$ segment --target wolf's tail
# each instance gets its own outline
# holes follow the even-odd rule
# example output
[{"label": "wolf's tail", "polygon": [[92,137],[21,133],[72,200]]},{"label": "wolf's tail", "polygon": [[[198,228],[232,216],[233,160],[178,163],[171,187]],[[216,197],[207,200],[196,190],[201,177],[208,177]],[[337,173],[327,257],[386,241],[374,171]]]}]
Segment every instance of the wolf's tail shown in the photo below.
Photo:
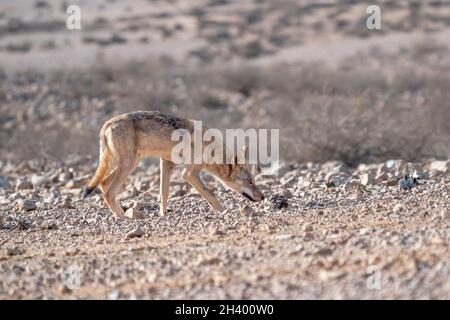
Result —
[{"label": "wolf's tail", "polygon": [[102,181],[107,173],[109,169],[111,158],[111,151],[108,146],[106,137],[103,129],[100,135],[100,151],[99,164],[94,176],[86,187],[83,189],[82,194],[83,199],[89,196]]}]

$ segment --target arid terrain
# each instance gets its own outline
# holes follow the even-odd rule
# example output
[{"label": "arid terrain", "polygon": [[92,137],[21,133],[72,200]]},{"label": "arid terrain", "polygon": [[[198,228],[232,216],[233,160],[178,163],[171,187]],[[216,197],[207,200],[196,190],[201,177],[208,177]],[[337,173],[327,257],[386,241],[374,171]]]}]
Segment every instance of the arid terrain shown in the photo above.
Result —
[{"label": "arid terrain", "polygon": [[[382,11],[382,30],[368,30],[365,25],[367,3],[363,1],[244,1],[210,0],[70,1],[81,6],[82,30],[68,30],[65,25],[67,1],[5,1],[0,3],[0,299],[202,299],[450,299],[450,1],[377,1]],[[98,191],[84,201],[80,199],[81,188],[90,180],[98,164],[98,133],[104,121],[115,115],[134,110],[156,110],[204,121],[211,128],[280,128],[280,161],[278,173],[258,175],[255,180],[267,199],[255,204],[228,190],[208,175],[201,176],[228,209],[224,214],[215,214],[206,201],[181,178],[179,168],[173,174],[168,218],[158,216],[159,169],[154,158],[142,162],[129,179],[119,197],[129,217],[115,221]]]},{"label": "arid terrain", "polygon": [[[19,179],[16,189],[3,189],[0,198],[2,213],[0,240],[2,248],[0,294],[1,298],[149,298],[153,299],[182,298],[254,299],[281,298],[450,298],[449,263],[449,163],[408,164],[401,161],[390,161],[377,165],[360,165],[355,171],[338,162],[312,163],[282,167],[279,178],[259,177],[257,181],[267,198],[261,203],[251,204],[243,197],[226,191],[210,179],[204,178],[229,209],[225,214],[214,213],[203,199],[174,173],[169,218],[159,218],[157,196],[159,179],[157,166],[139,167],[121,198],[131,218],[115,221],[98,194],[84,201],[78,200],[79,186],[89,170],[81,159],[66,171],[58,168],[47,168],[48,176],[36,174],[34,164],[2,168],[7,175]],[[398,180],[407,172],[416,172],[421,178],[418,185],[409,190],[399,189]],[[30,180],[19,180],[28,175]]]}]

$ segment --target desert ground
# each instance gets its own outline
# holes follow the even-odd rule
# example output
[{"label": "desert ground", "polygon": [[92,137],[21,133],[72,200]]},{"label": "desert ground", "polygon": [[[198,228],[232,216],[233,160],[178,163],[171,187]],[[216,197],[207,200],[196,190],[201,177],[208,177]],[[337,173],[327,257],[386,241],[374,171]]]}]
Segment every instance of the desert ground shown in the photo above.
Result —
[{"label": "desert ground", "polygon": [[[450,1],[377,1],[382,13],[382,30],[368,30],[365,25],[367,3],[363,1],[229,1],[225,0],[165,1],[72,1],[81,7],[82,30],[68,30],[65,25],[67,1],[1,1],[0,5],[0,299],[450,299],[450,90]],[[128,217],[116,221],[106,206],[99,191],[83,201],[79,193],[96,171],[99,149],[98,134],[103,123],[114,115],[135,110],[156,110],[201,120],[213,128],[280,128],[280,161],[276,172],[259,174],[255,179],[266,199],[256,204],[228,190],[207,173],[201,177],[227,208],[221,215],[213,211],[206,201],[182,179],[179,168],[172,175],[168,218],[159,217],[159,170],[157,159],[144,160],[129,178],[119,197]]]}]

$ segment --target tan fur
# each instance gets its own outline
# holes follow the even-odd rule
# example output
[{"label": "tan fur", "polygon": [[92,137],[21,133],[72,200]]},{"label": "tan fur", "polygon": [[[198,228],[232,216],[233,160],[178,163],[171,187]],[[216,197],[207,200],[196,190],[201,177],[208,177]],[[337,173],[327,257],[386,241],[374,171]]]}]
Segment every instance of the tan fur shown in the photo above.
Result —
[{"label": "tan fur", "polygon": [[[154,111],[138,111],[117,116],[105,123],[100,133],[100,154],[99,165],[95,175],[85,190],[84,198],[98,186],[103,190],[105,202],[116,217],[122,217],[124,213],[116,200],[116,195],[122,185],[141,159],[148,157],[160,157],[160,187],[160,214],[166,216],[169,191],[170,173],[175,164],[171,161],[172,148],[179,142],[171,140],[172,132],[177,129],[186,129],[193,133],[193,122],[188,120]],[[254,183],[253,178],[244,165],[237,164],[236,158],[233,164],[184,164],[183,178],[189,183],[204,197],[205,197],[215,210],[222,212],[224,209],[211,191],[205,187],[199,176],[200,172],[204,170],[209,172],[218,178],[226,185],[235,191],[242,194],[254,201],[259,201],[264,198]],[[245,154],[248,148],[243,148]]]}]

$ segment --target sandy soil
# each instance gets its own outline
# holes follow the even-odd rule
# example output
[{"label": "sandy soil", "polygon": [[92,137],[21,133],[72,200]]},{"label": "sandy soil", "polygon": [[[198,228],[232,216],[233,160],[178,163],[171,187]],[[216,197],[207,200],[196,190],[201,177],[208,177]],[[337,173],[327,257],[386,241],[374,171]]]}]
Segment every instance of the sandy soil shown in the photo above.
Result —
[{"label": "sandy soil", "polygon": [[[158,216],[158,175],[156,166],[140,167],[130,180],[125,192],[121,196],[124,207],[135,207],[135,218],[115,221],[98,194],[84,201],[78,200],[79,186],[88,176],[78,167],[73,171],[75,175],[54,168],[44,176],[31,170],[26,174],[37,186],[24,179],[11,167],[7,168],[8,180],[13,188],[0,190],[1,215],[0,298],[148,298],[155,299],[178,298],[274,299],[295,298],[356,298],[450,298],[449,263],[450,212],[448,205],[449,179],[447,162],[421,165],[392,161],[385,164],[361,166],[355,171],[337,162],[323,164],[291,165],[283,167],[281,178],[258,177],[257,181],[267,198],[263,203],[248,203],[246,199],[225,190],[210,178],[204,178],[228,208],[228,212],[222,215],[214,213],[205,200],[181,181],[176,171],[173,176],[174,183],[171,189],[170,214],[167,220]],[[402,190],[398,184],[400,176],[413,170],[423,178],[410,190]]]}]

